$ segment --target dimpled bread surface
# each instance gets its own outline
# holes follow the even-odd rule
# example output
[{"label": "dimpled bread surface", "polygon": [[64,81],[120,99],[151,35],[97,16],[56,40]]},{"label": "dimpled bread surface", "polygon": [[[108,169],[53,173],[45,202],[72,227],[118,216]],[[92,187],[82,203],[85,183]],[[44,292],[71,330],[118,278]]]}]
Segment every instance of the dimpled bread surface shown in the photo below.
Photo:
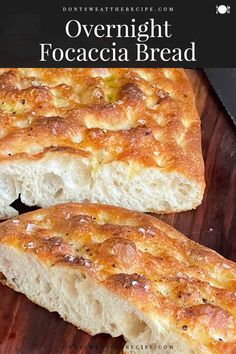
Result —
[{"label": "dimpled bread surface", "polygon": [[184,69],[37,69],[0,69],[0,218],[14,216],[17,212],[9,205],[19,197],[27,205],[35,205],[43,207],[64,202],[98,202],[116,205],[146,212],[168,213],[196,208],[201,202],[205,185],[200,133],[200,120],[196,110],[193,92]]},{"label": "dimpled bread surface", "polygon": [[[132,346],[140,344],[140,348],[130,353],[162,353],[158,345],[172,346],[171,350],[163,349],[163,353],[232,353],[236,353],[236,265],[213,251],[190,240],[176,230],[152,216],[117,207],[97,204],[76,204],[72,203],[50,207],[25,214],[0,224],[0,271],[2,283],[25,294],[29,299],[51,311],[57,311],[66,320],[92,334],[109,333],[113,336],[123,335],[127,342],[125,352],[129,353]],[[142,350],[141,345],[149,345]]]}]

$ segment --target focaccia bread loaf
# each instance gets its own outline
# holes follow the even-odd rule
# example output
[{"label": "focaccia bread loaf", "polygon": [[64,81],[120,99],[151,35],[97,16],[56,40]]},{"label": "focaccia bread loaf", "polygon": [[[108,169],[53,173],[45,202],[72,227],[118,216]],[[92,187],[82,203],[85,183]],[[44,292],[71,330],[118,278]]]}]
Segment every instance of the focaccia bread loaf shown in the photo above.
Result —
[{"label": "focaccia bread loaf", "polygon": [[204,188],[204,172],[200,136],[200,121],[196,110],[193,92],[186,74],[183,69],[0,69],[0,216],[11,216],[14,211],[8,207],[19,197],[27,205],[35,205],[43,207],[64,202],[87,201],[117,205],[140,211],[168,213],[191,209],[199,205],[202,199]]},{"label": "focaccia bread loaf", "polygon": [[[140,345],[139,349],[130,352],[143,354],[162,353],[158,345],[172,349],[163,349],[163,353],[193,354],[208,353],[236,353],[236,265],[211,250],[192,241],[168,225],[151,216],[117,207],[94,204],[65,204],[31,212],[0,224],[0,263],[1,281],[12,288],[23,293],[34,302],[52,311],[57,311],[66,320],[78,327],[94,335],[103,332],[116,336],[123,334],[127,342],[125,352],[129,353],[130,348]],[[141,350],[141,344],[149,346]]]}]

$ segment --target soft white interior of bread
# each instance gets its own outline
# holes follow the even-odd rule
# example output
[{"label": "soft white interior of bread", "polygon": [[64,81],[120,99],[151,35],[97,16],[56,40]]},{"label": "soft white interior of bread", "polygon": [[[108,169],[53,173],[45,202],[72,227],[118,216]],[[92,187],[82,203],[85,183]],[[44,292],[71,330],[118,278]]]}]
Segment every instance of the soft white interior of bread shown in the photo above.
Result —
[{"label": "soft white interior of bread", "polygon": [[[29,299],[51,311],[56,311],[67,321],[71,322],[76,326],[94,335],[98,333],[108,333],[113,336],[123,335],[127,342],[125,349],[125,353],[138,353],[142,354],[167,353],[180,353],[184,354],[199,353],[192,348],[186,343],[184,338],[172,332],[168,327],[168,322],[163,318],[147,318],[134,306],[101,285],[97,284],[91,279],[83,274],[77,269],[58,265],[53,267],[39,261],[34,255],[30,255],[21,252],[12,247],[0,245],[0,274],[2,279],[6,279],[7,284],[14,289],[25,294]],[[142,345],[149,347],[142,349]]]},{"label": "soft white interior of bread", "polygon": [[9,206],[3,206],[5,207],[0,207],[0,220],[3,220],[17,216],[18,214],[17,209],[16,211],[13,207]]},{"label": "soft white interior of bread", "polygon": [[200,204],[202,197],[202,186],[198,183],[178,173],[171,173],[163,172],[159,169],[144,167],[117,161],[100,165],[94,165],[90,159],[67,155],[55,157],[46,156],[42,159],[36,161],[20,160],[13,162],[2,163],[0,169],[0,217],[9,205],[20,196],[22,202],[29,206],[36,205],[42,207],[46,207],[55,204],[66,202],[97,202],[111,204],[145,212],[174,212],[191,209]]}]

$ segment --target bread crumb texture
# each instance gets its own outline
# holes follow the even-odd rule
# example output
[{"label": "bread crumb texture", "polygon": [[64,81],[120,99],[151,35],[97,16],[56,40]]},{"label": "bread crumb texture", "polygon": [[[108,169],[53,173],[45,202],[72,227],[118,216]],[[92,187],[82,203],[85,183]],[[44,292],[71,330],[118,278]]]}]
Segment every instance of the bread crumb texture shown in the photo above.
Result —
[{"label": "bread crumb texture", "polygon": [[200,120],[196,110],[193,92],[188,79],[183,69],[31,69],[0,69],[0,216],[13,216],[13,210],[9,209],[10,204],[20,195],[22,201],[28,205],[47,206],[61,202],[78,201],[103,202],[142,211],[171,212],[195,208],[201,202],[204,189],[204,170],[201,150],[200,127]]},{"label": "bread crumb texture", "polygon": [[[107,332],[115,336],[123,334],[127,341],[127,353],[159,353],[160,349],[129,350],[131,344],[174,345],[170,352],[163,348],[163,353],[236,353],[236,265],[213,251],[190,240],[176,230],[159,220],[151,216],[112,206],[93,204],[84,205],[72,203],[52,207],[32,212],[2,223],[0,227],[0,272],[4,274],[2,281],[19,291],[25,292],[30,299],[53,311],[58,311],[64,318],[91,333]],[[51,306],[53,281],[46,293],[46,300],[39,300],[40,295],[35,284],[30,294],[25,285],[16,285],[25,269],[14,265],[16,259],[24,257],[35,259],[37,270],[41,265],[45,268],[40,278],[44,279],[48,272],[54,272],[53,280],[59,271],[64,274],[57,283],[55,293],[56,298],[67,289],[71,303],[67,300],[67,309],[64,313],[61,305]],[[73,301],[80,301],[80,297],[87,292],[88,296],[81,311],[86,314],[91,311],[90,320],[87,324],[73,317],[77,310]],[[75,293],[79,274],[81,281],[86,278],[92,282],[94,289],[91,294],[91,287],[83,287],[81,292]],[[26,284],[34,268],[32,260],[27,277],[23,276],[22,284]],[[68,288],[69,274],[73,275],[73,287]],[[89,308],[94,296],[98,297],[94,306]],[[67,314],[71,305],[73,316]],[[14,250],[14,257],[9,255],[10,250]],[[100,324],[96,328],[92,328],[95,322]]]}]

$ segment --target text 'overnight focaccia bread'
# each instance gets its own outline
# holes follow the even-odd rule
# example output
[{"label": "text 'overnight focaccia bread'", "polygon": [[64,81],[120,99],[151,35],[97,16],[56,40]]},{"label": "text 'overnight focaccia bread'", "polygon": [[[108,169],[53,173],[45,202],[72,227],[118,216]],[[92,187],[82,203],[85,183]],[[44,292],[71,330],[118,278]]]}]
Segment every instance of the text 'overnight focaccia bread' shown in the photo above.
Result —
[{"label": "text 'overnight focaccia bread'", "polygon": [[14,289],[23,293],[34,302],[52,311],[57,311],[66,320],[92,334],[104,332],[117,336],[123,334],[127,342],[126,351],[138,344],[149,345],[131,353],[161,353],[158,345],[172,347],[171,351],[164,350],[165,353],[191,354],[210,353],[236,353],[236,264],[222,257],[215,252],[192,241],[168,225],[151,216],[117,207],[94,204],[65,204],[31,212],[0,224],[0,263],[1,281]]},{"label": "text 'overnight focaccia bread'", "polygon": [[20,195],[22,201],[28,205],[46,206],[71,201],[86,201],[107,203],[147,212],[172,212],[195,208],[201,202],[204,189],[204,176],[200,137],[200,121],[196,110],[193,92],[184,70],[180,69],[0,69],[0,214],[2,218],[15,212],[9,206]]}]

